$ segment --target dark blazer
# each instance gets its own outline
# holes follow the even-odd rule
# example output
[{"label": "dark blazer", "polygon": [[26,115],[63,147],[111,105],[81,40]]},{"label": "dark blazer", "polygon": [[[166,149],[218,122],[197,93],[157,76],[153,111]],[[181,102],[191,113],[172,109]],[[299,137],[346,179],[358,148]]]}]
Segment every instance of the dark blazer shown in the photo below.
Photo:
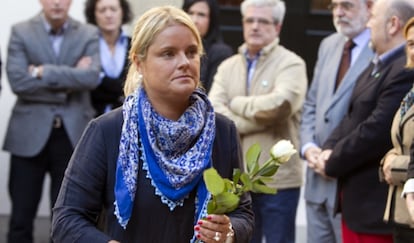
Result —
[{"label": "dark blazer", "polygon": [[[141,169],[137,172],[142,175],[139,180],[133,212],[130,223],[131,227],[124,230],[120,227],[114,214],[114,189],[116,166],[122,123],[122,108],[118,108],[91,121],[84,133],[72,157],[67,169],[57,201],[53,210],[52,229],[52,237],[55,242],[108,242],[111,238],[125,242],[137,242],[128,239],[138,238],[143,242],[186,242],[193,233],[193,228],[182,222],[174,222],[166,227],[182,228],[181,232],[173,235],[162,226],[163,222],[182,208],[172,211],[165,205],[160,206],[156,212],[144,208],[153,208],[148,202],[160,203],[160,198],[154,199],[145,199],[156,197],[153,192],[154,188],[150,186],[153,193],[141,194],[139,190],[145,186],[145,174]],[[216,114],[216,137],[214,143],[212,159],[213,165],[223,177],[231,178],[234,166],[241,168],[241,150],[235,125],[222,115]],[[235,242],[249,242],[253,227],[253,214],[251,210],[251,202],[249,194],[241,200],[238,209],[229,215],[235,232]],[[105,233],[99,231],[96,227],[97,219],[102,207],[106,208],[106,216],[107,220]],[[137,211],[141,214],[138,221],[132,216]],[[148,226],[151,220],[157,222],[158,227]],[[190,207],[189,212],[194,214],[194,207]],[[185,220],[190,217],[181,217]],[[188,239],[183,241],[185,235]]]},{"label": "dark blazer", "polygon": [[[63,121],[64,128],[74,148],[88,122],[92,119],[95,113],[91,105],[89,91],[98,86],[100,65],[98,31],[95,26],[83,24],[71,18],[68,19],[68,26],[64,33],[59,55],[55,54],[40,14],[24,22],[16,24],[12,27],[6,66],[7,74],[11,89],[16,94],[17,99],[10,118],[3,148],[15,155],[26,157],[32,157],[38,154],[44,147],[49,138],[55,116],[60,115]],[[27,69],[30,64],[37,65],[43,65],[42,79],[33,78]],[[76,68],[77,62],[84,56],[89,56],[92,60],[90,68]]]},{"label": "dark blazer", "polygon": [[99,86],[91,92],[91,98],[92,104],[96,112],[96,116],[103,114],[107,105],[111,105],[112,109],[114,109],[122,105],[124,99],[123,90],[124,85],[126,78],[129,66],[128,51],[130,48],[130,43],[131,39],[129,36],[126,41],[128,43],[127,47],[127,51],[125,56],[124,65],[123,69],[119,76],[115,78],[112,78],[106,75],[102,67],[102,71],[104,75]]},{"label": "dark blazer", "polygon": [[343,218],[351,230],[358,232],[380,234],[391,233],[391,227],[383,222],[383,215],[387,198],[388,186],[379,182],[378,169],[381,159],[388,150],[392,148],[390,133],[393,117],[400,104],[401,100],[411,87],[414,79],[414,72],[404,69],[406,59],[403,45],[395,53],[382,64],[377,73],[371,75],[373,68],[372,64],[364,71],[358,79],[351,98],[349,108],[345,117],[324,144],[323,149],[332,149],[333,151],[326,165],[325,172],[329,176],[338,178],[339,189],[337,194],[343,193],[343,199],[338,210],[342,211]]}]

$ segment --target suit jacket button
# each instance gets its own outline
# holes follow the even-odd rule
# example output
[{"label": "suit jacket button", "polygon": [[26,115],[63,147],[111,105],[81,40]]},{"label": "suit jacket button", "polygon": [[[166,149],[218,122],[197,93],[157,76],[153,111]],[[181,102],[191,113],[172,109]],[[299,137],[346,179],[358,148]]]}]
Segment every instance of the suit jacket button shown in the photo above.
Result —
[{"label": "suit jacket button", "polygon": [[329,122],[329,119],[328,118],[324,118],[324,122],[327,123]]}]

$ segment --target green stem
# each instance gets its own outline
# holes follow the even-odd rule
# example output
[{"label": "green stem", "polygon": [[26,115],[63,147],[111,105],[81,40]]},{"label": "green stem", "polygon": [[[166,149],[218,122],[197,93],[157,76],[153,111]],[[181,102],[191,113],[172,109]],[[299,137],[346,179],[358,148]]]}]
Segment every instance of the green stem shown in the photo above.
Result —
[{"label": "green stem", "polygon": [[261,167],[258,167],[261,169],[257,170],[253,175],[252,174],[250,178],[253,179],[257,176],[257,173],[258,175],[260,171],[270,165],[274,160],[273,158],[269,158]]}]

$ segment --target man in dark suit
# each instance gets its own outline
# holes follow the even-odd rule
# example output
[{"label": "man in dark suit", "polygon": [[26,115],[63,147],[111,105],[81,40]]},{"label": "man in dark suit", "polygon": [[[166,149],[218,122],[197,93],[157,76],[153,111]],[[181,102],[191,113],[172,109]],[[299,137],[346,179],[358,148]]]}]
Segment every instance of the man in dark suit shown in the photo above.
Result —
[{"label": "man in dark suit", "polygon": [[414,72],[404,69],[406,58],[404,50],[405,41],[402,34],[402,30],[405,23],[414,13],[414,2],[410,0],[376,0],[368,26],[371,30],[371,42],[376,54],[374,61],[359,77],[350,100],[350,105],[345,117],[329,137],[323,146],[324,150],[320,156],[317,165],[317,172],[338,179],[337,209],[342,212],[343,243],[359,242],[368,243],[392,242],[391,226],[384,223],[383,218],[388,188],[386,184],[379,182],[378,167],[383,156],[391,147],[390,130],[393,117],[400,104],[401,100],[411,87],[414,79]]},{"label": "man in dark suit", "polygon": [[42,7],[41,13],[24,22],[16,24],[12,28],[8,49],[7,65],[6,69],[12,91],[16,94],[17,98],[9,123],[4,145],[4,149],[11,153],[11,161],[9,179],[9,190],[12,206],[11,216],[7,238],[8,242],[33,242],[33,223],[41,197],[45,174],[49,172],[51,180],[50,205],[54,205],[66,167],[74,147],[90,119],[94,116],[94,111],[90,103],[89,91],[98,86],[100,69],[98,31],[95,27],[84,25],[68,16],[68,11],[72,0],[53,1],[49,0],[40,0]]}]

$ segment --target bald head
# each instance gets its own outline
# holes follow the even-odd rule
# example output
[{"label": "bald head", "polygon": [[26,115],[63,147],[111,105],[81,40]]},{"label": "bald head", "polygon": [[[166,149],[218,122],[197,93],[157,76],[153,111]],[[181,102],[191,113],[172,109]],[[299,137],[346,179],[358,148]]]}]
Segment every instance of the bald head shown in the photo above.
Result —
[{"label": "bald head", "polygon": [[371,43],[376,53],[380,55],[400,45],[404,44],[405,40],[403,37],[403,29],[405,24],[411,16],[414,16],[414,1],[410,0],[377,0],[374,4],[372,10],[370,19],[367,25],[371,30]]}]

